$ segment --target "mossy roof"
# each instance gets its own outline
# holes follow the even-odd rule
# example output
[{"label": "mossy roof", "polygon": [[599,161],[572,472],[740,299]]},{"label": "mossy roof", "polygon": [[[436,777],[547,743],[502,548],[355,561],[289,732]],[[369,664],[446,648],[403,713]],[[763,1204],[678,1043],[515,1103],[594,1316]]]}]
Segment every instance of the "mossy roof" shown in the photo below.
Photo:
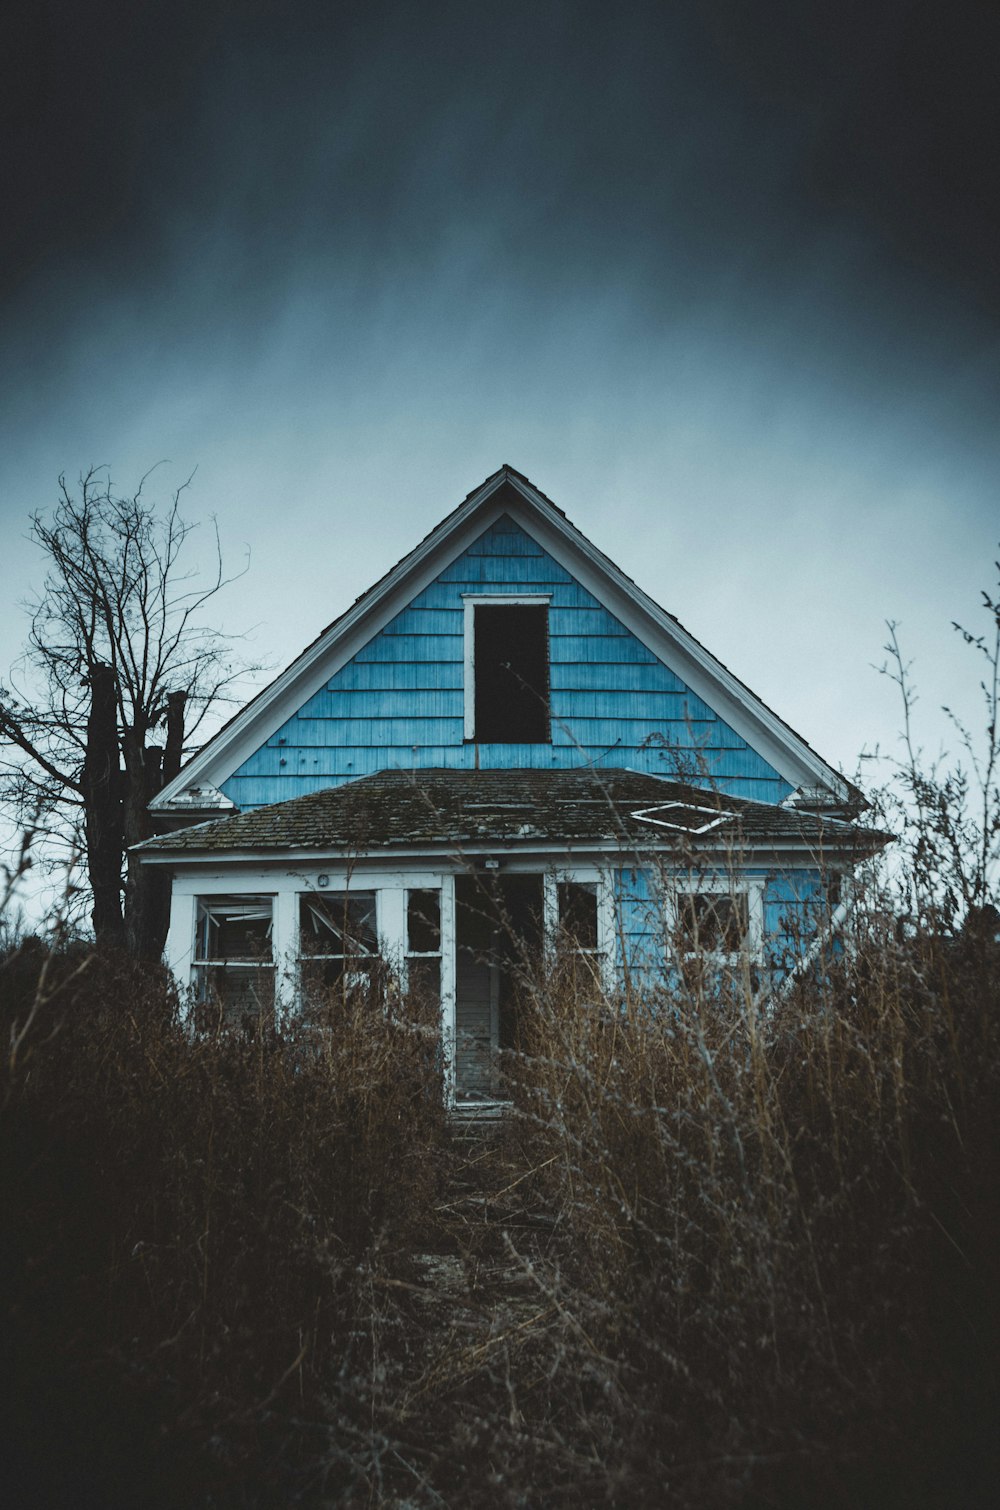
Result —
[{"label": "mossy roof", "polygon": [[889,837],[844,821],[801,810],[725,796],[697,786],[621,769],[586,768],[575,770],[390,770],[283,802],[154,837],[137,847],[141,853],[171,856],[300,850],[342,852],[357,855],[426,846],[458,849],[499,843],[507,847],[568,846],[674,848],[687,844],[758,847],[808,846],[824,851],[868,851],[880,847]]}]

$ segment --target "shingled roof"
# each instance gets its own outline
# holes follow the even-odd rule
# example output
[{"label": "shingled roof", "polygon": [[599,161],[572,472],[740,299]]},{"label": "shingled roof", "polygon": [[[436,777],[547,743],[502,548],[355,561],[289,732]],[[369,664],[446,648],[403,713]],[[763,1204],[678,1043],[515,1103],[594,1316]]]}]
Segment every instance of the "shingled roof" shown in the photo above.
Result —
[{"label": "shingled roof", "polygon": [[298,798],[158,836],[135,847],[143,858],[168,858],[246,852],[314,851],[377,854],[424,845],[458,850],[488,845],[519,846],[667,848],[686,843],[728,847],[807,847],[824,852],[868,853],[882,846],[890,837],[846,822],[790,808],[722,796],[691,785],[621,769],[596,770],[590,767],[576,770],[390,770]]}]

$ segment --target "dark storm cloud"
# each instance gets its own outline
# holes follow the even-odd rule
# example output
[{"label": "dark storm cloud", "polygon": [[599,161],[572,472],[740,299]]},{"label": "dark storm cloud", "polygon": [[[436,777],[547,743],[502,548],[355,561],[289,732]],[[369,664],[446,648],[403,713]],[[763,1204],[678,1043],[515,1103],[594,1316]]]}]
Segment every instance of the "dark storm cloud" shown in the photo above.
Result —
[{"label": "dark storm cloud", "polygon": [[1000,43],[1000,11],[968,0],[952,5],[716,1],[712,4],[296,5],[218,0],[80,4],[34,2],[15,8],[10,86],[5,93],[8,289],[53,265],[147,279],[165,254],[191,262],[221,235],[234,254],[233,301],[253,290],[263,296],[329,253],[388,269],[436,255],[454,223],[498,227],[497,258],[545,287],[573,276],[634,277],[660,299],[689,295],[698,280],[734,261],[760,296],[768,296],[817,240],[862,237],[886,277],[939,277],[996,313],[998,287],[993,255],[1000,111],[993,73]]},{"label": "dark storm cloud", "polygon": [[[713,339],[753,343],[867,398],[894,386],[933,384],[957,395],[965,426],[983,425],[995,403],[1000,287],[994,260],[1000,106],[992,75],[1000,41],[1000,11],[965,0],[954,6],[791,1],[639,4],[287,4],[266,0],[149,0],[148,4],[33,1],[14,10],[5,164],[6,385],[32,406],[68,367],[99,349],[118,371],[141,355],[163,372],[258,360],[295,308],[308,309],[296,338],[361,362],[379,348],[382,329],[421,308],[443,342],[534,335],[558,314],[617,305],[622,336],[642,355],[668,340],[695,314]],[[940,384],[980,362],[984,379]]]},{"label": "dark storm cloud", "polygon": [[18,657],[25,627],[14,607],[42,570],[25,537],[28,511],[52,503],[55,477],[106,461],[126,488],[162,456],[174,461],[150,482],[166,492],[197,466],[191,517],[216,512],[230,563],[250,544],[255,565],[226,598],[224,628],[263,625],[254,653],[282,665],[501,461],[526,471],[603,548],[831,759],[851,769],[861,746],[894,741],[898,722],[872,672],[887,615],[901,618],[930,704],[961,706],[946,627],[989,581],[1000,459],[1000,285],[996,265],[1000,10],[968,0],[933,7],[918,0],[659,0],[655,3],[385,0],[7,0],[0,56],[2,259],[0,266],[0,673]]}]

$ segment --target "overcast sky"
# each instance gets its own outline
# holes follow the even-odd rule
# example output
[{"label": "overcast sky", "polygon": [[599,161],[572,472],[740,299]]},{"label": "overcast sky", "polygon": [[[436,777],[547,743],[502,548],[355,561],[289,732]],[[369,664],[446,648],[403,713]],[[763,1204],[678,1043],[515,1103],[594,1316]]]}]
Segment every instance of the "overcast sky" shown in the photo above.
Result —
[{"label": "overcast sky", "polygon": [[217,517],[230,564],[251,550],[250,573],[217,604],[221,628],[257,627],[251,653],[282,666],[503,461],[526,473],[590,537],[832,762],[853,773],[862,748],[893,747],[900,717],[889,686],[873,671],[891,617],[916,661],[925,743],[941,742],[940,703],[967,708],[977,668],[949,626],[956,617],[976,623],[979,588],[992,586],[1000,527],[1000,273],[997,269],[1000,11],[993,0],[648,3],[300,4],[293,0],[16,0],[2,108],[3,272],[0,357],[0,678],[24,637],[17,604],[42,568],[26,537],[28,512],[53,503],[57,476],[106,462],[123,490],[161,458],[163,491],[197,468],[188,514]]}]

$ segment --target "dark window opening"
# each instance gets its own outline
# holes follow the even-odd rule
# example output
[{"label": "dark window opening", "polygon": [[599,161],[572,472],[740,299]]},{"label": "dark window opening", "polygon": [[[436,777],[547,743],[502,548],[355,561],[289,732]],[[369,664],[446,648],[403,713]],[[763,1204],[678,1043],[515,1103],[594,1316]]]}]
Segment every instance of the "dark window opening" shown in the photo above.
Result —
[{"label": "dark window opening", "polygon": [[598,949],[598,917],[596,884],[570,881],[559,882],[557,886],[559,926],[570,947],[579,951],[592,952]]},{"label": "dark window opening", "polygon": [[271,960],[272,901],[270,897],[252,896],[203,898],[199,900],[196,960],[200,963],[227,963],[237,961],[259,963]]},{"label": "dark window opening", "polygon": [[407,929],[406,994],[411,1018],[428,1022],[427,1013],[435,1020],[440,1012],[441,990],[441,894],[439,889],[421,888],[407,891]]},{"label": "dark window opening", "polygon": [[311,893],[300,896],[301,953],[305,956],[332,958],[356,958],[376,954],[378,949],[375,892],[343,892],[322,895]]},{"label": "dark window opening", "polygon": [[710,893],[690,893],[680,898],[679,915],[680,930],[686,952],[735,955],[744,947],[749,931],[749,903],[746,893]]},{"label": "dark window opening", "polygon": [[478,742],[545,743],[549,741],[548,611],[545,605],[475,605],[474,673],[475,677],[475,738]]},{"label": "dark window opening", "polygon": [[436,953],[440,951],[440,891],[436,889],[418,889],[409,891],[407,905],[407,930],[408,952],[412,954]]}]

